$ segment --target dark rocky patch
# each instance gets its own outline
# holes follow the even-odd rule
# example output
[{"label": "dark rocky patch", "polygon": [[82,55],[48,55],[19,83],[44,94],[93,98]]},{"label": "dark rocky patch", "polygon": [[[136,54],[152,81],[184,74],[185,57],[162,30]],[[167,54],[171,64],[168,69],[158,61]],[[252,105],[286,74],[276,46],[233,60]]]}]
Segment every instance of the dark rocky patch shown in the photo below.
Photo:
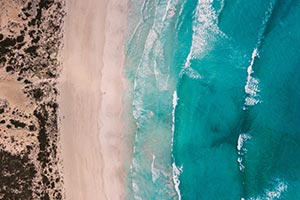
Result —
[{"label": "dark rocky patch", "polygon": [[27,200],[32,199],[33,193],[33,183],[32,181],[35,176],[37,172],[34,165],[28,157],[29,153],[30,152],[26,152],[22,155],[12,155],[11,153],[1,150],[0,151],[0,199],[7,200]]},{"label": "dark rocky patch", "polygon": [[25,84],[32,84],[32,82],[26,79],[24,81]]},{"label": "dark rocky patch", "polygon": [[29,125],[28,127],[30,131],[36,131],[37,129],[35,125]]},{"label": "dark rocky patch", "polygon": [[7,66],[6,68],[6,72],[14,72],[14,68],[11,66]]},{"label": "dark rocky patch", "polygon": [[25,128],[26,127],[26,123],[24,123],[20,121],[12,119],[10,119],[10,123],[13,125],[14,125],[15,128]]},{"label": "dark rocky patch", "polygon": [[37,100],[41,100],[44,93],[43,92],[39,87],[38,89],[36,89],[32,91],[33,93],[33,97]]},{"label": "dark rocky patch", "polygon": [[37,55],[37,49],[40,47],[36,46],[32,46],[27,48],[23,51],[26,53],[28,53],[35,56]]}]

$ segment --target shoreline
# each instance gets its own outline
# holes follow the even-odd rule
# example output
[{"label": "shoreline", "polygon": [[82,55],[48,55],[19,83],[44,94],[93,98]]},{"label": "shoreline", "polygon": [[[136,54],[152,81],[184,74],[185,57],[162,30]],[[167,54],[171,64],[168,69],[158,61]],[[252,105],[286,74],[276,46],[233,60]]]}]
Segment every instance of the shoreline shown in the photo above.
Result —
[{"label": "shoreline", "polygon": [[125,53],[125,37],[127,24],[128,10],[127,11],[128,1],[109,0],[107,8],[105,27],[105,41],[103,55],[103,63],[101,84],[102,100],[100,111],[101,128],[100,133],[100,141],[102,149],[103,160],[105,164],[103,171],[104,189],[106,191],[107,199],[124,199],[127,195],[126,190],[127,186],[128,162],[131,154],[130,152],[128,140],[128,129],[123,117],[123,112],[126,111],[125,105],[123,102],[124,94],[128,87],[127,81],[124,75]]},{"label": "shoreline", "polygon": [[60,92],[59,96],[61,141],[66,199],[124,199],[126,195],[126,180],[127,172],[126,159],[130,154],[128,148],[122,116],[123,95],[125,90],[125,80],[123,76],[124,48],[124,36],[127,14],[127,2],[117,2],[117,0],[100,1],[94,0],[66,2],[66,12],[64,32],[64,47],[62,51],[62,58],[63,68],[59,84]]}]

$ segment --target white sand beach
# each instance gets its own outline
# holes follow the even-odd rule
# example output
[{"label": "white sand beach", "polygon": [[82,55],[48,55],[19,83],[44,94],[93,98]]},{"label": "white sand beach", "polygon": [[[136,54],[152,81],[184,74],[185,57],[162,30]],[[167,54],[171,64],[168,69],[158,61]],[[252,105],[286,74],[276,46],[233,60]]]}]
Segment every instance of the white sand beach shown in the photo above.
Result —
[{"label": "white sand beach", "polygon": [[125,81],[123,77],[124,43],[124,38],[127,16],[127,1],[109,0],[67,0],[64,35],[64,46],[62,52],[63,71],[60,80],[60,95],[59,99],[60,109],[60,125],[62,152],[64,169],[64,180],[67,200],[111,200],[124,199],[126,195],[126,179],[127,171],[125,162],[129,155],[129,151],[126,142],[125,126],[122,120],[122,97],[125,86]]}]

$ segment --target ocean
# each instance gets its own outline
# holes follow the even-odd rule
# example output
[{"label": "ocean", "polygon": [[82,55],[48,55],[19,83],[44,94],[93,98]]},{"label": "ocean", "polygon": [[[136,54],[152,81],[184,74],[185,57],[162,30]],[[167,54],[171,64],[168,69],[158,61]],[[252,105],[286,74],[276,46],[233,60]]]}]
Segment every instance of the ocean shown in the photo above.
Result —
[{"label": "ocean", "polygon": [[126,46],[126,60],[125,73],[130,83],[130,102],[133,120],[131,126],[134,137],[132,145],[132,158],[128,176],[128,199],[145,200],[253,200],[266,200],[279,199],[300,200],[300,0],[294,0],[130,0],[129,28]]}]

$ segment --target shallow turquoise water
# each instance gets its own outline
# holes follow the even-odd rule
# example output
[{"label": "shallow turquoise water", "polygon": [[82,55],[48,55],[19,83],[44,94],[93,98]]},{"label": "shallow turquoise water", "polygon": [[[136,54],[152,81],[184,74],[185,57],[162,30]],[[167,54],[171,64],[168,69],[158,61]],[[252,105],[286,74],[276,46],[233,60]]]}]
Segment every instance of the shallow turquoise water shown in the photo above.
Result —
[{"label": "shallow turquoise water", "polygon": [[129,175],[129,199],[225,199],[300,199],[300,69],[300,2],[295,0],[197,0],[158,1],[150,0],[138,1],[132,0],[127,49],[126,74],[132,85],[132,92],[131,96],[134,134],[133,157]]}]

